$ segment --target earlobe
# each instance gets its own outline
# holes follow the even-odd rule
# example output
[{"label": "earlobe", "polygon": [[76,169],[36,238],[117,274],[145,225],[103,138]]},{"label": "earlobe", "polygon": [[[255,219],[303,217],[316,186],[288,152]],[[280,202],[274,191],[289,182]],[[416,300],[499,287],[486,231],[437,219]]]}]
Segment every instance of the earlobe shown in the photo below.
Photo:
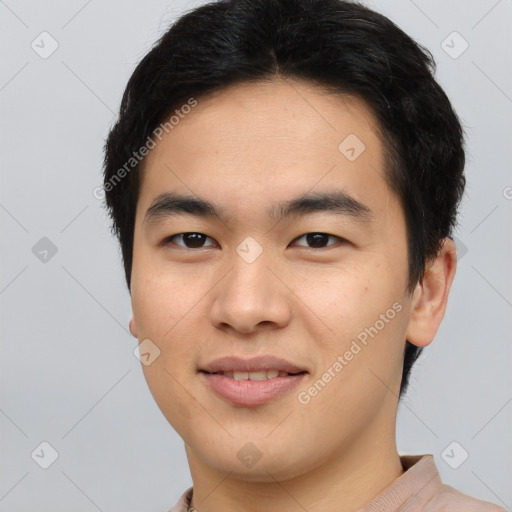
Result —
[{"label": "earlobe", "polygon": [[422,347],[429,345],[434,339],[445,313],[449,293],[456,269],[456,248],[454,242],[449,238],[445,238],[438,254],[427,266],[424,276],[415,288],[411,302],[410,318],[405,338],[411,343],[417,346]]},{"label": "earlobe", "polygon": [[131,335],[138,339],[138,331],[135,322],[134,318],[132,317],[129,323],[129,328]]}]

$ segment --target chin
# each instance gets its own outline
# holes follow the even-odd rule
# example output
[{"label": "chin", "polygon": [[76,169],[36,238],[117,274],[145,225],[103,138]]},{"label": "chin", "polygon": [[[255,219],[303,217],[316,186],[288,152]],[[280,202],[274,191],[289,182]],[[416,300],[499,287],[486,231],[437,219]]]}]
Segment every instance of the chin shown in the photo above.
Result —
[{"label": "chin", "polygon": [[[241,442],[235,441],[232,446],[226,446],[215,445],[215,449],[205,452],[204,437],[200,452],[195,452],[204,462],[218,472],[228,475],[233,479],[249,482],[272,482],[292,479],[301,475],[307,470],[305,460],[311,462],[311,458],[305,454],[300,458],[293,447],[285,447],[283,451],[275,451],[272,457],[268,455],[267,449],[262,447],[264,441],[253,443],[246,441]],[[293,454],[291,459],[289,453]],[[275,447],[271,447],[273,452]],[[280,448],[284,447],[281,443]]]}]

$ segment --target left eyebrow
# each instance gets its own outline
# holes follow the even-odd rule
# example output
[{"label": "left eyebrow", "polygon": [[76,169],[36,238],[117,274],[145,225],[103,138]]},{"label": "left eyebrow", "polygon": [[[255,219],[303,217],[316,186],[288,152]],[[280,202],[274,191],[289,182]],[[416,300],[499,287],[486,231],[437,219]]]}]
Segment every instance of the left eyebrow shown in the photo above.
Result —
[{"label": "left eyebrow", "polygon": [[366,222],[373,220],[373,214],[370,208],[342,190],[338,190],[333,192],[320,193],[315,193],[298,197],[288,201],[281,202],[271,208],[267,213],[272,219],[279,220],[293,216],[303,216],[319,212],[324,212],[349,217],[354,220]]},{"label": "left eyebrow", "polygon": [[[375,219],[370,208],[342,190],[331,192],[307,194],[290,200],[277,203],[267,210],[267,215],[274,220],[281,220],[289,217],[310,215],[315,213],[324,212],[344,216],[360,222],[367,222]],[[178,215],[191,215],[206,218],[215,218],[226,224],[227,214],[226,210],[203,198],[170,192],[162,194],[156,197],[146,212],[143,222],[155,222],[160,219]]]}]

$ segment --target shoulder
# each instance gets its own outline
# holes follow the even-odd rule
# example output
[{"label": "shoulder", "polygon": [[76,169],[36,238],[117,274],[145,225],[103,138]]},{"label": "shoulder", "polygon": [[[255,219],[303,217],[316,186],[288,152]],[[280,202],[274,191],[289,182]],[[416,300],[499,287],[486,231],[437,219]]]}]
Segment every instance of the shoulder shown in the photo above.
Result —
[{"label": "shoulder", "polygon": [[506,509],[490,502],[480,500],[469,496],[443,483],[438,491],[426,505],[423,512],[507,512]]}]

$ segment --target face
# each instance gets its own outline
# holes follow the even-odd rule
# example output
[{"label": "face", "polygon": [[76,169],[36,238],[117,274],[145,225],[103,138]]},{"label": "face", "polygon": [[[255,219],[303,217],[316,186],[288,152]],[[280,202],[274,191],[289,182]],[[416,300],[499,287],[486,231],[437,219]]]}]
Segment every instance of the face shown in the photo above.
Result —
[{"label": "face", "polygon": [[[301,81],[280,81],[235,85],[197,103],[152,149],[145,162],[136,213],[131,290],[133,312],[132,333],[159,357],[142,368],[152,394],[164,416],[185,441],[190,464],[252,482],[294,477],[337,460],[359,457],[393,439],[405,339],[411,312],[411,296],[406,292],[408,270],[405,220],[399,201],[385,183],[383,147],[371,112],[360,99],[329,94]],[[204,373],[215,359],[229,356],[238,357],[233,370],[249,369],[243,363],[261,356],[277,357],[286,362],[263,361],[263,366],[285,371],[287,375],[271,379],[276,374],[252,374],[249,381]],[[197,202],[176,201],[180,195]],[[232,376],[245,379],[247,374]]]}]

